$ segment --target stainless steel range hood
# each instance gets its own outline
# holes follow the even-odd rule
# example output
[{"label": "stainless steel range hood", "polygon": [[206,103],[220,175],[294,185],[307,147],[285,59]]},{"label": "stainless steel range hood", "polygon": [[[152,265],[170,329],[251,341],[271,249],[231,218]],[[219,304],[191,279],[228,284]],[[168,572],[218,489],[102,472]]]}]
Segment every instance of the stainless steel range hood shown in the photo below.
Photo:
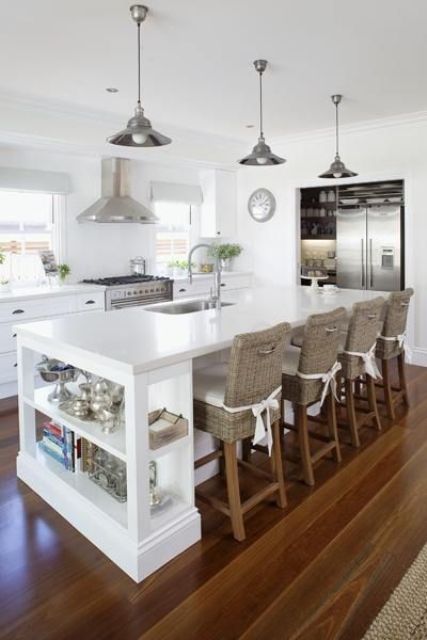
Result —
[{"label": "stainless steel range hood", "polygon": [[129,160],[120,158],[102,159],[102,173],[101,196],[95,203],[78,215],[77,220],[81,223],[89,222],[102,223],[129,223],[154,224],[158,222],[158,218],[147,208],[129,196]]}]

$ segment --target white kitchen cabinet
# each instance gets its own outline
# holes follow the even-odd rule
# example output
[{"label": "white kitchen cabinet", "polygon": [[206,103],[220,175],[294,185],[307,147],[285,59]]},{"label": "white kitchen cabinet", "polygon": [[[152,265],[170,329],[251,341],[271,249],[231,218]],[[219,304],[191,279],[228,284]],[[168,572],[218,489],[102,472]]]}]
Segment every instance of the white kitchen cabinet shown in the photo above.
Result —
[{"label": "white kitchen cabinet", "polygon": [[[214,274],[201,275],[195,276],[191,285],[188,279],[182,279],[174,281],[173,290],[173,300],[190,297],[203,297],[209,295],[210,287],[214,288]],[[248,272],[224,272],[221,274],[222,288],[224,291],[235,290],[244,288],[248,288],[252,286],[252,274]]]},{"label": "white kitchen cabinet", "polygon": [[66,292],[46,293],[35,295],[31,297],[27,297],[24,289],[21,298],[19,294],[13,296],[13,300],[9,299],[0,302],[0,399],[16,394],[17,371],[16,360],[16,333],[14,329],[14,325],[35,321],[61,317],[76,313],[105,310],[105,294],[103,289],[94,289],[82,292],[81,287],[71,293]]},{"label": "white kitchen cabinet", "polygon": [[214,169],[212,170],[204,170],[200,172],[200,182],[203,194],[203,202],[201,208],[201,213],[200,236],[206,238],[229,238],[236,234],[236,176],[235,172]]},{"label": "white kitchen cabinet", "polygon": [[93,292],[80,294],[76,296],[77,311],[86,311],[105,310],[105,295],[104,290],[100,292]]}]

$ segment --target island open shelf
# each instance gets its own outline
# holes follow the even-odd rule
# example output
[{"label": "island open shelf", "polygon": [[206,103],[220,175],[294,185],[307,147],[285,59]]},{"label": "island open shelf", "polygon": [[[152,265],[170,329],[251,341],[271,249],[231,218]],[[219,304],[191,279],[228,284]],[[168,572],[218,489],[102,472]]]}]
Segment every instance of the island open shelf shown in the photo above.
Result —
[{"label": "island open shelf", "polygon": [[[71,416],[48,399],[53,387],[49,384],[36,388],[34,376],[34,364],[44,349],[32,339],[20,335],[18,330],[18,373],[20,429],[20,450],[17,463],[18,476],[135,580],[140,581],[200,538],[200,517],[194,503],[194,462],[192,428],[192,360],[133,375],[114,370],[97,361],[93,368],[94,373],[124,387],[124,423],[111,433],[103,433],[101,423]],[[104,488],[95,482],[80,458],[73,469],[68,469],[46,452],[44,442],[40,441],[36,424],[36,411],[48,418],[47,423],[73,432],[74,451],[81,451],[84,441],[112,455],[126,465],[126,501],[120,502]],[[188,429],[185,435],[154,450],[149,447],[149,412],[163,407],[185,417]],[[49,356],[90,372],[87,361],[78,354],[67,354],[47,348]],[[155,490],[161,495],[160,505],[152,504],[153,487],[150,481],[150,466],[155,466],[158,485]],[[67,388],[76,395],[80,389],[77,384],[69,383]]]}]

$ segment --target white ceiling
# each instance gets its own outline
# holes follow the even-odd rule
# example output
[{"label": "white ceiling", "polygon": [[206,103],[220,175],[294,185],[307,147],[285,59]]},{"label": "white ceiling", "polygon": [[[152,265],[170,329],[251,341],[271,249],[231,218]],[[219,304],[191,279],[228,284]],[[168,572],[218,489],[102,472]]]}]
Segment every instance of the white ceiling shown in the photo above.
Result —
[{"label": "white ceiling", "polygon": [[[259,56],[271,61],[265,76],[266,139],[332,126],[333,110],[329,97],[331,93],[343,92],[342,122],[349,123],[427,110],[427,84],[425,80],[427,4],[424,0],[262,0],[147,0],[151,13],[142,28],[144,47],[143,74],[143,105],[154,126],[166,134],[168,125],[239,139],[254,140],[257,132],[245,128],[246,124],[257,124],[257,78],[251,62]],[[22,0],[0,3],[0,93],[66,103],[77,108],[120,114],[124,125],[135,104],[136,46],[136,29],[129,16],[130,0]],[[121,92],[113,95],[105,92],[107,86],[116,86]]]}]

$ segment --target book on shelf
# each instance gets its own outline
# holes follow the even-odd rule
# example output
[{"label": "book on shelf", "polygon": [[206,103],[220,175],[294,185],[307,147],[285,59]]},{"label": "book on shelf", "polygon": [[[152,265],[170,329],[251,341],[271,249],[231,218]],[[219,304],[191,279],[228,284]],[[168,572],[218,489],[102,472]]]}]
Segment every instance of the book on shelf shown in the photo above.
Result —
[{"label": "book on shelf", "polygon": [[40,445],[43,451],[59,462],[69,471],[75,471],[76,464],[75,441],[75,434],[69,429],[52,422],[47,422],[43,424],[43,436]]}]

